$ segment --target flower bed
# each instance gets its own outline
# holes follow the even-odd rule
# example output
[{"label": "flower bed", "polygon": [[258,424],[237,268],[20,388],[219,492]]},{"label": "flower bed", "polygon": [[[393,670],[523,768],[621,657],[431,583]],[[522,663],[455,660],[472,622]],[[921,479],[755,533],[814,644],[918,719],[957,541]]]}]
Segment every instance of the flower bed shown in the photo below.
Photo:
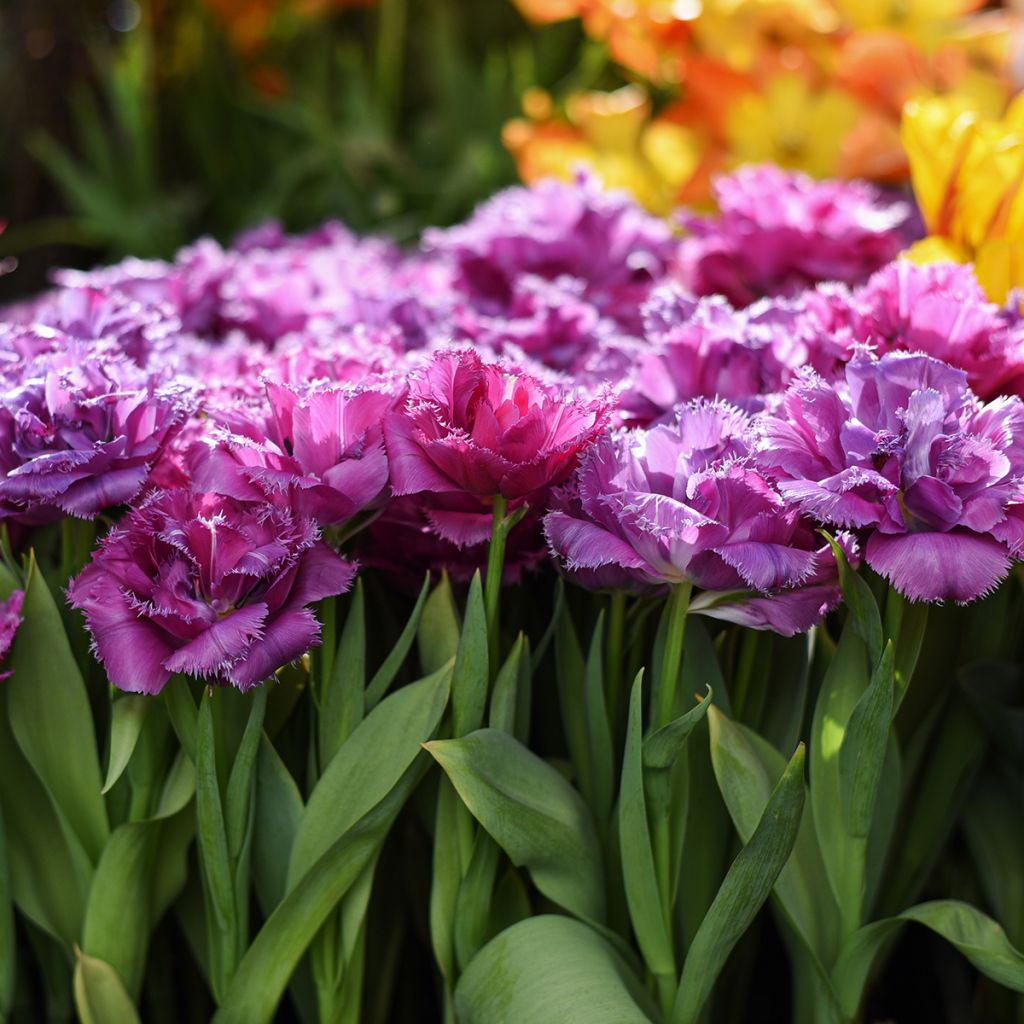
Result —
[{"label": "flower bed", "polygon": [[[965,265],[899,259],[923,232],[910,203],[861,183],[818,182],[765,165],[717,181],[718,213],[682,216],[683,232],[586,176],[499,193],[459,227],[429,230],[413,252],[330,223],[299,237],[268,223],[224,247],[202,239],[167,262],[131,260],[89,272],[57,271],[54,290],[5,311],[0,336],[3,555],[0,618],[0,1013],[16,1021],[77,1013],[85,1021],[455,1020],[468,1024],[727,1020],[855,1021],[893,1004],[892,970],[916,955],[950,973],[988,1020],[1013,1020],[1024,985],[1019,747],[1024,481],[1024,329],[1016,298],[997,306]],[[914,921],[946,941],[936,946],[896,937]]]}]

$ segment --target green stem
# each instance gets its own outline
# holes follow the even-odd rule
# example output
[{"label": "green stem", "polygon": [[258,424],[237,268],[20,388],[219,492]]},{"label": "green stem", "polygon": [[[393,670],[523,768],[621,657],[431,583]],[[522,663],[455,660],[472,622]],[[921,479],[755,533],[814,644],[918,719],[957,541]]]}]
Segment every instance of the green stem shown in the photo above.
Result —
[{"label": "green stem", "polygon": [[664,642],[663,655],[653,716],[652,729],[660,728],[672,720],[679,677],[683,656],[686,618],[692,586],[689,581],[674,585],[667,600],[666,612],[668,616]]},{"label": "green stem", "polygon": [[611,594],[606,641],[606,705],[610,712],[617,707],[621,690],[622,673],[624,652],[623,648],[625,624],[626,593],[622,590],[616,590]]},{"label": "green stem", "polygon": [[500,651],[499,637],[500,615],[500,594],[508,529],[506,525],[507,501],[502,495],[498,494],[493,498],[492,526],[485,582],[485,604],[487,625],[490,674],[493,678],[498,671]]}]

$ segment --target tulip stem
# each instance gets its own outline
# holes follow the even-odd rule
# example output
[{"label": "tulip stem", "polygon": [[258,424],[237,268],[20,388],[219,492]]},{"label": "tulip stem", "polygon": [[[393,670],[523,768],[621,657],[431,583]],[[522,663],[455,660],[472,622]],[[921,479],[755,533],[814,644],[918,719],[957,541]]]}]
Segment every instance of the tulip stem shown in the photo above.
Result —
[{"label": "tulip stem", "polygon": [[672,587],[666,605],[667,616],[660,674],[656,682],[656,691],[653,695],[652,729],[659,729],[673,719],[675,697],[683,656],[686,618],[692,586],[687,580]]},{"label": "tulip stem", "polygon": [[500,620],[500,592],[508,530],[505,525],[507,509],[507,500],[498,493],[493,499],[492,526],[485,583],[485,603],[488,637],[489,671],[492,678],[497,674],[500,651],[499,636]]}]

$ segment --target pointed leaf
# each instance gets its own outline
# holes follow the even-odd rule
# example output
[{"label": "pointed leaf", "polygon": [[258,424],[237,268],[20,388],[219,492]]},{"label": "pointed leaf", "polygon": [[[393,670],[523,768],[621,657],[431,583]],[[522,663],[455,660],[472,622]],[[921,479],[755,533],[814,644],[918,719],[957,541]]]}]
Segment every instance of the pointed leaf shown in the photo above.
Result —
[{"label": "pointed leaf", "polygon": [[368,714],[385,694],[401,668],[415,640],[424,611],[430,587],[430,578],[427,574],[413,610],[402,632],[386,658],[365,689],[365,710]]},{"label": "pointed leaf", "polygon": [[116,971],[103,960],[78,952],[73,982],[75,1006],[83,1024],[139,1024],[140,1018]]},{"label": "pointed leaf", "polygon": [[129,762],[134,751],[147,714],[153,703],[152,697],[136,694],[127,694],[115,700],[111,706],[110,743],[108,766],[102,791],[105,795],[118,780]]},{"label": "pointed leaf", "polygon": [[482,723],[487,702],[489,678],[488,636],[485,605],[479,571],[473,577],[467,600],[466,612],[452,672],[451,693],[454,735],[462,736],[479,728]]},{"label": "pointed leaf", "polygon": [[439,762],[470,811],[517,865],[526,867],[538,889],[550,899],[583,918],[600,922],[604,914],[604,876],[599,846],[592,816],[581,798],[568,782],[553,768],[507,734],[484,728],[464,738],[427,743],[425,748]]},{"label": "pointed leaf", "polygon": [[445,573],[427,601],[423,611],[417,635],[421,668],[425,675],[433,674],[456,655],[461,630],[449,579]]}]

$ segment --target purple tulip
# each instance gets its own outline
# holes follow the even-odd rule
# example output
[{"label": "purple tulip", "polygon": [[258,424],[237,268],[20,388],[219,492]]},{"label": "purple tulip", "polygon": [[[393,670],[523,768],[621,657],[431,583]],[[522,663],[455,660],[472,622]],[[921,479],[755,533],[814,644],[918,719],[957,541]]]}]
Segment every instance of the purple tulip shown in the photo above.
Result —
[{"label": "purple tulip", "polygon": [[422,493],[471,495],[487,503],[498,494],[512,503],[526,498],[564,481],[576,466],[579,455],[599,436],[606,422],[606,402],[580,398],[565,386],[546,383],[507,364],[486,363],[472,350],[438,352],[411,378],[405,406],[386,417],[384,431],[391,468],[392,490],[397,495]]},{"label": "purple tulip", "polygon": [[[24,592],[20,590],[14,590],[6,600],[0,600],[0,664],[4,661],[9,653],[22,620],[21,613],[24,596]],[[10,677],[11,672],[1,672],[0,681]]]},{"label": "purple tulip", "polygon": [[129,502],[140,493],[162,452],[195,409],[195,391],[186,381],[162,385],[128,361],[99,347],[70,342],[61,352],[44,356],[25,367],[20,382],[7,384],[0,400],[0,517],[30,524],[52,521],[66,514],[91,519],[106,509]]},{"label": "purple tulip", "polygon": [[400,383],[391,378],[377,378],[359,386],[326,383],[303,388],[267,382],[265,404],[259,411],[241,406],[235,414],[220,413],[222,426],[209,430],[190,452],[191,478],[196,488],[248,501],[289,501],[297,515],[311,518],[323,527],[341,525],[382,501],[388,486],[388,464],[381,423],[401,397]]},{"label": "purple tulip", "polygon": [[806,176],[771,165],[745,167],[715,182],[714,190],[719,212],[711,217],[684,216],[683,223],[691,234],[680,246],[677,276],[684,286],[697,295],[721,294],[739,308],[766,296],[795,295],[818,282],[831,281],[858,284],[895,257],[909,242],[910,209],[904,202],[890,201],[870,185],[858,182],[816,182]]},{"label": "purple tulip", "polygon": [[595,178],[582,176],[573,184],[549,179],[533,187],[507,189],[479,207],[468,222],[453,228],[428,230],[423,237],[427,250],[448,256],[458,268],[457,285],[491,315],[502,315],[512,302],[518,279],[527,274],[552,280],[568,278],[582,282],[582,296],[602,314],[626,329],[639,329],[638,308],[653,285],[664,277],[676,245],[667,223],[646,213],[625,193],[604,191]]},{"label": "purple tulip", "polygon": [[[741,411],[722,403],[699,401],[681,407],[675,423],[608,436],[585,457],[573,482],[556,496],[554,510],[545,517],[545,529],[552,551],[571,574],[590,587],[646,587],[689,582],[709,592],[740,592],[747,601],[756,599],[753,590],[774,600],[803,583],[828,586],[827,546],[795,508],[788,507],[767,480],[753,466],[749,456],[750,422]],[[748,607],[748,623],[788,633],[806,630],[839,599],[834,583],[797,606],[780,601],[778,617],[772,615],[770,602],[759,606],[761,622]]]},{"label": "purple tulip", "polygon": [[108,533],[89,565],[68,585],[69,602],[83,613],[97,655],[115,686],[131,692],[158,693],[175,672],[245,690],[259,684],[319,642],[319,625],[310,604],[347,590],[356,569],[319,540],[315,524],[275,505],[245,503],[226,497],[181,489],[155,492]]},{"label": "purple tulip", "polygon": [[1003,398],[982,406],[970,391],[964,373],[924,354],[892,353],[877,359],[863,353],[846,367],[846,383],[835,388],[811,372],[789,389],[778,414],[760,421],[759,464],[776,479],[781,494],[823,524],[860,530],[867,534],[866,562],[912,600],[969,602],[987,593],[1006,575],[1011,559],[1024,547],[1024,405],[1018,398]]}]

